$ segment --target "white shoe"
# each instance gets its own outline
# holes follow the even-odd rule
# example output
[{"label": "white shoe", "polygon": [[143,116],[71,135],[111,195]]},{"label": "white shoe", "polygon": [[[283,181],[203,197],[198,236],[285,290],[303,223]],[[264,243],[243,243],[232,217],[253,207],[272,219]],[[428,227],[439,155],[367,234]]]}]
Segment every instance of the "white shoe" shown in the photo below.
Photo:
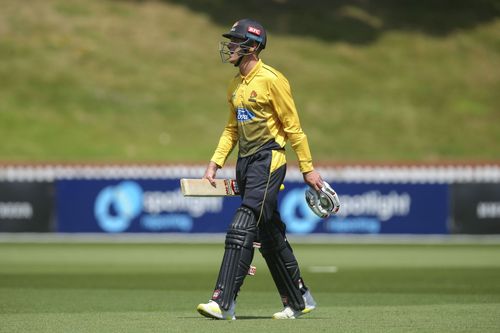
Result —
[{"label": "white shoe", "polygon": [[226,311],[220,308],[219,304],[212,300],[207,303],[202,303],[197,306],[197,311],[202,315],[206,317],[214,319],[227,320],[236,320],[235,313],[235,309],[236,303],[233,301],[228,311]]},{"label": "white shoe", "polygon": [[305,308],[302,310],[295,310],[289,306],[287,306],[281,311],[274,314],[272,318],[275,319],[294,319],[304,314],[306,314],[312,311],[316,308],[316,303],[313,298],[310,292],[308,290],[303,296],[305,304]]}]

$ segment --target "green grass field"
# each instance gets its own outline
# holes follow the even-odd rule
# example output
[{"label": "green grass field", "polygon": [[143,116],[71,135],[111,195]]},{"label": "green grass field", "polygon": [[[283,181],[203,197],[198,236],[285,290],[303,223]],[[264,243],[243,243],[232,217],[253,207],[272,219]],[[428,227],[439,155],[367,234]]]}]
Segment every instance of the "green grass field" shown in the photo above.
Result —
[{"label": "green grass field", "polygon": [[[301,244],[294,247],[301,264],[303,276],[312,289],[319,306],[313,313],[293,321],[278,321],[270,319],[271,314],[280,309],[280,301],[262,258],[256,254],[257,275],[246,279],[237,308],[238,321],[233,322],[215,321],[199,316],[194,309],[198,303],[208,300],[215,280],[223,249],[222,245],[208,244],[125,244],[48,243],[44,244],[20,243],[0,243],[0,332],[299,332],[499,332],[500,325],[500,245],[419,245]],[[336,267],[336,272],[316,272],[323,270],[335,270],[330,267]]]},{"label": "green grass field", "polygon": [[4,144],[0,145],[0,161],[17,162],[205,162],[211,157],[227,118],[226,88],[236,69],[230,65],[221,63],[217,49],[222,33],[227,31],[237,18],[252,16],[269,27],[269,42],[261,58],[287,75],[316,162],[494,160],[500,156],[500,111],[500,7],[497,0],[466,1],[334,1],[325,6],[325,1],[229,1],[172,0],[156,1],[77,0],[0,1],[0,131]]}]

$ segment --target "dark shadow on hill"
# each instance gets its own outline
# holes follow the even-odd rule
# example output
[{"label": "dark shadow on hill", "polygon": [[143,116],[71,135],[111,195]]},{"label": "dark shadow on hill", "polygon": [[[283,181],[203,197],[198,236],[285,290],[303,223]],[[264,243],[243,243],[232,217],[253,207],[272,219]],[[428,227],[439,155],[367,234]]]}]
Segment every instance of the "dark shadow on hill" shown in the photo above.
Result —
[{"label": "dark shadow on hill", "polygon": [[[236,19],[246,17],[253,18],[259,21],[273,34],[286,34],[317,38],[327,41],[336,42],[340,41],[356,44],[365,44],[374,41],[387,31],[395,30],[419,32],[435,36],[445,36],[457,30],[473,28],[480,24],[491,21],[500,16],[500,0],[333,0],[248,0],[244,1],[226,0],[161,0],[170,3],[185,6],[191,10],[208,15],[214,22],[228,29]],[[186,22],[187,29],[190,22]]]}]

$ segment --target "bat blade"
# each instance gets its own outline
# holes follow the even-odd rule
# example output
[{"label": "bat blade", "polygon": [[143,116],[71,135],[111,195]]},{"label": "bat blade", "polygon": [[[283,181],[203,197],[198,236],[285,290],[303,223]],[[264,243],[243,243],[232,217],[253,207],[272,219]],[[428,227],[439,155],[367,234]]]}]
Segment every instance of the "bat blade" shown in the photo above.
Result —
[{"label": "bat blade", "polygon": [[192,179],[182,178],[180,182],[182,194],[187,197],[207,197],[230,196],[239,196],[239,191],[237,183],[234,179],[215,179],[215,187],[211,185],[207,179]]}]

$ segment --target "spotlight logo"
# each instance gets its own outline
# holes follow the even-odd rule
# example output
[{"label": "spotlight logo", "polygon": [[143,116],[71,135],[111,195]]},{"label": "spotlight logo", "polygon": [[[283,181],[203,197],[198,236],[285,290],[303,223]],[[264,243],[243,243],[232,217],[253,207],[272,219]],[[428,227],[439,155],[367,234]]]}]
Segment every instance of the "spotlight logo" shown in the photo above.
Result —
[{"label": "spotlight logo", "polygon": [[308,187],[303,188],[299,188],[289,191],[283,199],[281,203],[280,212],[284,220],[287,224],[287,230],[293,233],[301,234],[305,234],[313,232],[317,225],[321,220],[321,218],[315,215],[309,208],[304,198],[304,194]]},{"label": "spotlight logo", "polygon": [[396,218],[409,216],[411,209],[411,197],[409,193],[405,192],[400,193],[393,190],[386,194],[382,193],[377,190],[366,191],[362,193],[353,195],[339,195],[342,208],[338,214],[327,219],[323,220],[314,214],[309,208],[304,198],[304,193],[308,187],[292,189],[284,197],[281,202],[280,211],[283,218],[287,223],[287,230],[293,233],[304,234],[315,232],[346,233],[379,233],[381,230],[382,223]]},{"label": "spotlight logo", "polygon": [[99,225],[104,231],[113,233],[125,231],[130,225],[133,219],[137,217],[141,213],[143,206],[143,190],[137,183],[129,181],[125,181],[113,186],[109,186],[103,189],[98,195],[95,202],[94,213]]}]

